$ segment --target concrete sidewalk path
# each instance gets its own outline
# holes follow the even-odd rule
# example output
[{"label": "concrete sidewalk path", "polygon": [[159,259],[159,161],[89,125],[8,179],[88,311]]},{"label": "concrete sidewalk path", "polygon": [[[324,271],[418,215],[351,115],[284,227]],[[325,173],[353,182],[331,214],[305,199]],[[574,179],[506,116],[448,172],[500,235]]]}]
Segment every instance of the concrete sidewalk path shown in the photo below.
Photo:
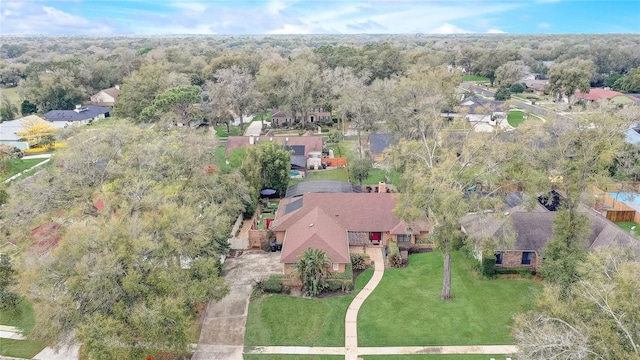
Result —
[{"label": "concrete sidewalk path", "polygon": [[[476,346],[418,346],[396,347],[363,347],[357,348],[357,355],[400,355],[423,354],[481,354],[492,355],[496,354],[507,355],[517,353],[518,349],[516,345],[478,345]],[[347,348],[337,347],[315,347],[293,346],[259,346],[257,347],[245,347],[245,354],[276,354],[307,355],[348,355],[349,351]]]},{"label": "concrete sidewalk path", "polygon": [[245,136],[249,136],[251,135],[256,136],[260,136],[262,128],[262,125],[260,121],[254,121],[250,122],[245,122],[246,127],[244,133]]},{"label": "concrete sidewalk path", "polygon": [[24,340],[26,339],[22,334],[20,329],[16,327],[12,326],[4,325],[0,325],[0,338],[10,339],[17,340]]},{"label": "concrete sidewalk path", "polygon": [[374,273],[372,277],[362,290],[359,292],[349,306],[345,318],[345,360],[356,360],[358,356],[357,320],[359,309],[367,298],[377,286],[383,277],[385,266],[381,248],[373,248],[367,252],[373,262],[374,260]]}]

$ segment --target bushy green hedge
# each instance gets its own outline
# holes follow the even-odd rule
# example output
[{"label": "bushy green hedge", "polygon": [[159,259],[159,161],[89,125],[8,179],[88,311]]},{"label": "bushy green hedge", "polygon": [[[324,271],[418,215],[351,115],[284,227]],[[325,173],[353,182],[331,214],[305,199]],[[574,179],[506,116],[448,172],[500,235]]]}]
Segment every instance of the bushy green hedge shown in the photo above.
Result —
[{"label": "bushy green hedge", "polygon": [[495,258],[487,257],[482,260],[481,267],[481,275],[487,278],[494,278],[496,275],[496,270],[495,263],[496,265],[496,260]]},{"label": "bushy green hedge", "polygon": [[368,267],[367,266],[365,262],[369,257],[369,255],[368,254],[358,253],[351,253],[350,257],[351,259],[352,269],[357,270],[364,270]]},{"label": "bushy green hedge", "polygon": [[536,271],[535,269],[527,268],[508,268],[496,267],[495,270],[496,274],[518,274],[522,277],[527,279],[532,277],[532,276],[536,275]]},{"label": "bushy green hedge", "polygon": [[354,286],[352,281],[350,281],[339,279],[334,279],[336,278],[332,279],[327,279],[325,283],[326,289],[333,292],[342,291],[349,291],[353,290]]},{"label": "bushy green hedge", "polygon": [[269,278],[261,283],[262,291],[269,293],[279,293],[283,292],[284,287],[283,286],[283,280],[291,278],[287,275],[283,274],[271,274]]}]

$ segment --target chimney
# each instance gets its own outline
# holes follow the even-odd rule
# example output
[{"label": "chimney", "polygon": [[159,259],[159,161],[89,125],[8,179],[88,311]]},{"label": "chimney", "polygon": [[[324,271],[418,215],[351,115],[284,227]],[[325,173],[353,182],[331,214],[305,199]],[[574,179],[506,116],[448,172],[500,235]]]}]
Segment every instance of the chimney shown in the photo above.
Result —
[{"label": "chimney", "polygon": [[378,192],[381,193],[386,193],[387,191],[386,187],[386,183],[382,181],[380,181],[378,187]]},{"label": "chimney", "polygon": [[255,140],[253,135],[250,135],[249,138],[249,144],[252,145],[255,143]]},{"label": "chimney", "polygon": [[120,90],[120,86],[121,85],[117,84],[113,87],[115,87],[115,89]]},{"label": "chimney", "polygon": [[83,106],[82,105],[78,105],[80,104],[76,105],[75,104],[75,109],[79,109]]}]

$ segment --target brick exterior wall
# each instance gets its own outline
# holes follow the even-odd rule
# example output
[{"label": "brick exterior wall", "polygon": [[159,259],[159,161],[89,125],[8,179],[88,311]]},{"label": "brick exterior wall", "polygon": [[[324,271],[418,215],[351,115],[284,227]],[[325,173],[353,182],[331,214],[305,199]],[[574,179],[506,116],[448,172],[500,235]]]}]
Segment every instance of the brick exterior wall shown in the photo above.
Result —
[{"label": "brick exterior wall", "polygon": [[536,252],[533,252],[531,259],[531,265],[522,265],[522,257],[523,251],[503,251],[502,254],[503,254],[502,263],[501,265],[495,265],[497,266],[506,267],[504,268],[511,267],[519,267],[539,269],[541,263],[541,259]]}]

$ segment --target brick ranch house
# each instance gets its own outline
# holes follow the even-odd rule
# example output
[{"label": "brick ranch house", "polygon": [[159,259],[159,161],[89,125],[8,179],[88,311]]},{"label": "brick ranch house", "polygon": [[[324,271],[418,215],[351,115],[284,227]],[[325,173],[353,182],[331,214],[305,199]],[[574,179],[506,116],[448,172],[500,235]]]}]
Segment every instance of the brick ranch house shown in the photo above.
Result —
[{"label": "brick ranch house", "polygon": [[410,227],[392,213],[397,204],[392,193],[306,193],[298,197],[286,198],[281,201],[271,228],[275,234],[277,241],[283,244],[280,262],[283,264],[285,274],[293,273],[293,266],[308,248],[316,248],[325,252],[332,263],[328,270],[332,272],[345,272],[345,266],[350,262],[350,253],[366,251],[366,247],[388,247],[390,241],[396,241],[400,244],[415,244],[417,238],[428,237],[430,227],[426,224],[414,224]]},{"label": "brick ranch house", "polygon": [[280,126],[289,125],[303,121],[312,123],[320,121],[327,121],[332,120],[332,116],[331,111],[320,107],[316,108],[313,108],[306,112],[306,116],[298,114],[295,118],[290,114],[288,114],[281,110],[275,109],[272,114],[270,120],[272,125],[276,126]]},{"label": "brick ranch house", "polygon": [[[515,206],[502,215],[488,214],[470,214],[464,217],[460,221],[462,231],[474,240],[480,240],[492,238],[497,239],[515,235],[515,242],[510,249],[498,249],[495,254],[497,267],[511,267],[539,269],[543,260],[541,252],[545,245],[554,236],[553,225],[557,212],[548,210],[537,203],[534,209],[528,210],[522,206]],[[591,209],[584,207],[579,210],[588,215],[592,230],[590,234],[583,245],[591,251],[601,247],[607,247],[615,244],[623,247],[640,245],[640,242],[624,230]],[[478,260],[482,260],[482,248],[476,248],[476,255]]]}]

